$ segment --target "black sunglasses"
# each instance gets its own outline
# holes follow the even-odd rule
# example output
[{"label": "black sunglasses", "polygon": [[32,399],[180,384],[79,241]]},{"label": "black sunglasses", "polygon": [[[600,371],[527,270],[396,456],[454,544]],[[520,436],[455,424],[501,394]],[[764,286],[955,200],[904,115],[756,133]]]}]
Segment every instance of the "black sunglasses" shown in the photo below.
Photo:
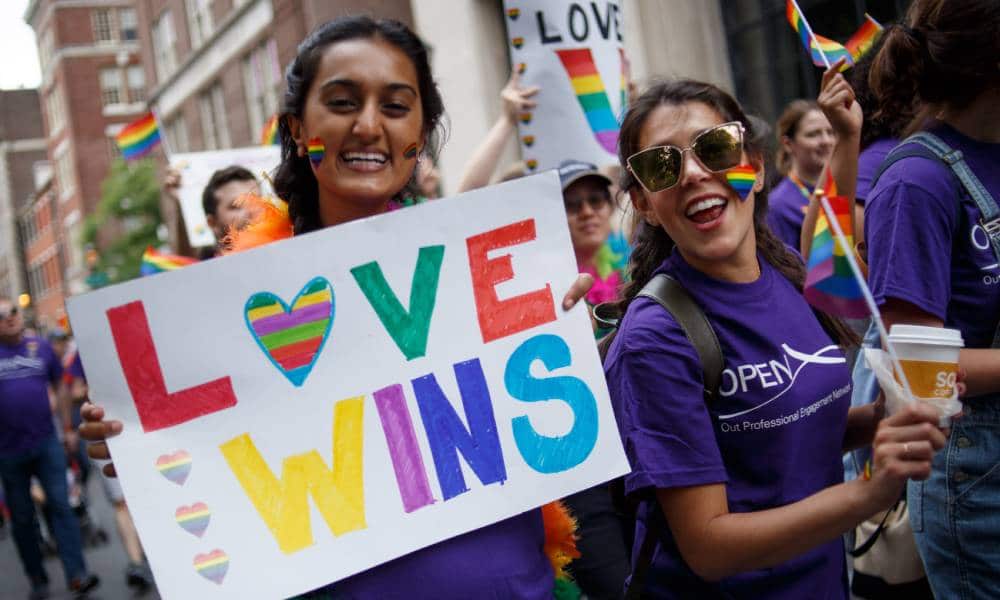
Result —
[{"label": "black sunglasses", "polygon": [[579,213],[585,202],[593,211],[597,211],[611,204],[611,195],[606,191],[596,191],[586,194],[572,195],[572,197],[564,196],[564,204],[567,214],[572,215]]},{"label": "black sunglasses", "polygon": [[723,171],[740,165],[742,161],[743,139],[744,126],[739,122],[733,121],[716,126],[699,134],[686,149],[671,145],[657,146],[645,149],[630,156],[627,161],[628,169],[647,192],[656,192],[671,188],[678,183],[683,169],[684,155],[689,149],[705,168],[713,172]]}]

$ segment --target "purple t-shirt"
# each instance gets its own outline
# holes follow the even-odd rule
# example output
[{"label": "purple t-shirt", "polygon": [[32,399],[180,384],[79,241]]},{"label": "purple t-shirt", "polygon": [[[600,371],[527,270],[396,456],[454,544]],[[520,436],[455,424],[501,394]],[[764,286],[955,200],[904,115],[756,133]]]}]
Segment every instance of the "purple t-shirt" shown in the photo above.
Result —
[{"label": "purple t-shirt", "polygon": [[894,138],[881,138],[872,142],[859,154],[855,200],[859,204],[864,206],[870,194],[874,178],[887,155],[900,141]]},{"label": "purple t-shirt", "polygon": [[552,600],[554,577],[551,565],[543,551],[544,535],[541,510],[534,510],[420,550],[354,576],[332,586],[333,597],[339,600],[345,599],[416,600],[422,599],[461,600],[473,598]]},{"label": "purple t-shirt", "polygon": [[[653,300],[638,298],[630,304],[605,364],[609,388],[632,471],[624,481],[629,495],[645,490],[725,483],[730,512],[761,511],[795,502],[843,480],[841,451],[850,399],[850,378],[844,355],[824,331],[799,291],[761,258],[761,276],[754,283],[738,284],[715,280],[690,267],[676,251],[656,272],[666,272],[679,281],[703,309],[718,337],[726,363],[718,395],[708,406],[703,395],[703,373],[696,352],[673,317]],[[669,532],[657,546],[648,583],[650,594],[659,598],[847,598],[846,567],[842,540],[838,537],[775,567],[747,572],[715,582],[703,581],[687,566]],[[652,500],[640,504],[633,557],[637,556]]]},{"label": "purple t-shirt", "polygon": [[[980,220],[981,214],[976,204],[964,194],[961,200],[957,197],[958,183],[948,167],[936,160],[914,157],[900,160],[887,169],[876,184],[865,210],[865,239],[868,247],[869,283],[877,303],[881,305],[889,298],[901,299],[943,320],[945,327],[961,329],[966,348],[985,348],[990,346],[1000,317],[1000,269]],[[1000,199],[1000,145],[974,141],[943,123],[930,130],[954,149],[961,150],[967,164],[994,199]]]},{"label": "purple t-shirt", "polygon": [[[782,241],[797,250],[801,247],[801,230],[809,200],[789,177],[784,177],[768,194],[768,207],[767,222],[773,233]],[[813,191],[807,187],[808,193]]]},{"label": "purple t-shirt", "polygon": [[12,346],[0,343],[0,456],[7,456],[31,450],[54,433],[48,390],[48,384],[58,385],[62,372],[61,365],[48,342],[40,338],[25,335],[19,344]]}]

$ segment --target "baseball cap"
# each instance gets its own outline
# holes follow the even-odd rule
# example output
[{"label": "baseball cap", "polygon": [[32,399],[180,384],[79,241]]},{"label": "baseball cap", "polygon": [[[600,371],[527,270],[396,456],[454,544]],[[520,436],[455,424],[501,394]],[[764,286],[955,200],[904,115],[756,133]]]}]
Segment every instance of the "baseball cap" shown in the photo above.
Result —
[{"label": "baseball cap", "polygon": [[598,170],[597,166],[591,163],[574,160],[566,160],[561,163],[557,169],[563,191],[565,191],[570,185],[579,180],[586,177],[596,177],[600,179],[602,184],[610,186],[613,182]]}]

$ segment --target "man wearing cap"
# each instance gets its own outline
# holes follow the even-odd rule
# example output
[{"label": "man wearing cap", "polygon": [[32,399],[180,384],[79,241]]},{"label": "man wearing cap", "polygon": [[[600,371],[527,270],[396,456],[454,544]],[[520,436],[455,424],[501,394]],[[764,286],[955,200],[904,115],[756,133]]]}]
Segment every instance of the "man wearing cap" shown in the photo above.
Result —
[{"label": "man wearing cap", "polygon": [[60,386],[62,371],[60,362],[47,341],[24,333],[24,322],[18,308],[9,298],[0,297],[0,472],[11,516],[13,536],[23,567],[32,584],[31,599],[48,598],[48,576],[43,565],[34,506],[30,493],[31,478],[36,477],[43,487],[52,518],[52,528],[69,589],[76,595],[85,594],[99,585],[97,577],[87,572],[82,553],[79,524],[69,504],[66,471],[67,467],[65,453],[53,426],[50,393],[58,389],[61,418],[65,429],[64,441],[71,452],[77,445],[76,432],[71,428],[69,399],[64,386]]}]

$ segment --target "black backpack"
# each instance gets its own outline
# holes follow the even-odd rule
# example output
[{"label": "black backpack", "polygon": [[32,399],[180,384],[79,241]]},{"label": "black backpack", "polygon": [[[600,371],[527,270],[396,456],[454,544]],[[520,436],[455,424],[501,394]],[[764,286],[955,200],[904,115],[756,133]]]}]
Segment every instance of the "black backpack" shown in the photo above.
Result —
[{"label": "black backpack", "polygon": [[[653,277],[637,295],[649,298],[657,302],[674,317],[695,349],[703,369],[705,402],[709,404],[717,397],[724,365],[724,360],[718,339],[705,314],[680,283],[668,275],[662,273]],[[625,600],[633,600],[641,598],[657,541],[667,529],[667,524],[662,512],[654,502],[647,523],[646,532],[634,565],[631,581],[625,593]],[[603,363],[616,333],[620,316],[612,314],[614,309],[606,303],[594,308],[595,319],[602,325],[616,329],[598,342],[600,356]],[[626,498],[624,490],[624,477],[609,481],[611,497],[618,510],[634,522],[639,501],[645,498]]]}]

